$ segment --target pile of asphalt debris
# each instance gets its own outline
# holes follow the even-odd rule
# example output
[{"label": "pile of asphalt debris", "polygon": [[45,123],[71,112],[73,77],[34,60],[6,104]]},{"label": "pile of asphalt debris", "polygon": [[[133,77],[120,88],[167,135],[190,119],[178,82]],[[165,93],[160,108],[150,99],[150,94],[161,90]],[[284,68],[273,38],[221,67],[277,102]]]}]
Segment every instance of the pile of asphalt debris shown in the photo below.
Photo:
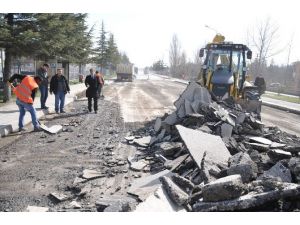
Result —
[{"label": "pile of asphalt debris", "polygon": [[131,170],[150,172],[152,175],[138,180],[131,185],[128,193],[137,197],[142,203],[137,207],[137,211],[151,209],[181,211],[298,211],[300,207],[300,138],[294,135],[288,134],[275,127],[266,127],[255,113],[244,112],[240,106],[229,101],[215,102],[212,98],[208,90],[195,82],[191,82],[175,103],[176,110],[172,113],[156,119],[155,124],[133,133],[125,140],[130,144],[138,146],[135,156],[128,159]]}]

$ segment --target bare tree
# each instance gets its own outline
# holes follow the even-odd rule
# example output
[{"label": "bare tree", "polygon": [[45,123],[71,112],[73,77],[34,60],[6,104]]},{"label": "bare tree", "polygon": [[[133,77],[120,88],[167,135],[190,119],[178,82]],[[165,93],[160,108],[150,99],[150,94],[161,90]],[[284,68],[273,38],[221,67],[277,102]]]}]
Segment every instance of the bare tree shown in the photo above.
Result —
[{"label": "bare tree", "polygon": [[[247,42],[251,42],[257,53],[257,64],[256,71],[254,71],[258,74],[262,72],[263,66],[264,65],[266,65],[267,59],[276,55],[282,51],[282,49],[279,50],[278,46],[279,32],[279,26],[272,22],[270,17],[269,17],[263,21],[261,21],[252,33],[249,40],[249,36]],[[248,31],[248,35],[251,35],[249,33]]]},{"label": "bare tree", "polygon": [[170,71],[171,75],[176,76],[176,77],[179,76],[179,72],[178,69],[180,65],[180,59],[182,55],[181,50],[181,46],[179,42],[178,38],[176,34],[174,34],[172,38],[171,45],[170,43],[169,55]]}]

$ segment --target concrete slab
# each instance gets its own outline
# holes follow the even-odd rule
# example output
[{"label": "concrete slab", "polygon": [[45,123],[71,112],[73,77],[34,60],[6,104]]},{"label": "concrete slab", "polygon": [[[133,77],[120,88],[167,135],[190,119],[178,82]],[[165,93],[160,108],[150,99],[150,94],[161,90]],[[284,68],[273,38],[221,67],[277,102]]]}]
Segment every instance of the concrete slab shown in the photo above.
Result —
[{"label": "concrete slab", "polygon": [[177,129],[183,141],[186,146],[188,151],[193,159],[196,163],[199,169],[201,169],[201,163],[203,156],[204,152],[206,152],[206,156],[217,163],[227,163],[227,161],[231,155],[225,145],[221,138],[221,137],[205,133],[201,131],[192,129],[186,128],[180,125],[176,125],[176,129]]}]

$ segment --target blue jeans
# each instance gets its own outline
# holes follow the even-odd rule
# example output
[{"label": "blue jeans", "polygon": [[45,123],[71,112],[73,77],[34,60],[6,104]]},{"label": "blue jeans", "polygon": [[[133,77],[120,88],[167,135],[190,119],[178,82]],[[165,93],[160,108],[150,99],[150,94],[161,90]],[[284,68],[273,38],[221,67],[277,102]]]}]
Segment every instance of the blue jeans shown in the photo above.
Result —
[{"label": "blue jeans", "polygon": [[20,114],[19,115],[19,128],[22,128],[24,125],[24,118],[26,111],[29,111],[30,115],[31,113],[32,123],[34,127],[39,127],[39,125],[36,114],[36,111],[32,104],[30,104],[23,102],[18,99],[16,101],[17,106],[18,104]]},{"label": "blue jeans", "polygon": [[48,95],[48,85],[43,85],[45,84],[39,86],[39,87],[41,95],[40,100],[41,104],[41,108],[47,107],[45,106]]},{"label": "blue jeans", "polygon": [[58,91],[55,95],[55,110],[57,113],[60,108],[60,112],[62,112],[64,108],[65,96],[65,95],[64,91]]}]

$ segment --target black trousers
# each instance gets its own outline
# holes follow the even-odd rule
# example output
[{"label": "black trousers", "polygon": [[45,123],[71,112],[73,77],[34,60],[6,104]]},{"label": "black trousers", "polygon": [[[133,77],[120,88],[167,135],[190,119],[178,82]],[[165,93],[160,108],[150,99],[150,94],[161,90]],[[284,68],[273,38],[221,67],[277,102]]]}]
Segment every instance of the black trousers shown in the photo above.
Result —
[{"label": "black trousers", "polygon": [[97,111],[98,109],[98,102],[97,104],[98,98],[96,97],[88,97],[88,109],[91,113],[92,109],[92,98],[94,102],[94,111]]}]

